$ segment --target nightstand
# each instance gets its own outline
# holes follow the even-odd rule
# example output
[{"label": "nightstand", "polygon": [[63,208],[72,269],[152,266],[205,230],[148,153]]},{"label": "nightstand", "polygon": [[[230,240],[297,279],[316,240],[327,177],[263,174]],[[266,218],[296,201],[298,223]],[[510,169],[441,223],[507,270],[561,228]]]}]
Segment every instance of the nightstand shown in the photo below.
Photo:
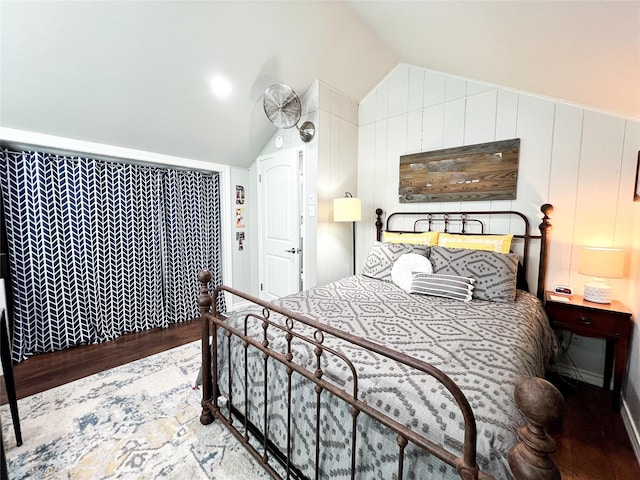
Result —
[{"label": "nightstand", "polygon": [[554,329],[569,331],[578,335],[605,339],[606,343],[603,387],[608,390],[610,385],[612,372],[614,373],[613,411],[618,412],[620,408],[620,397],[622,381],[627,365],[629,345],[633,324],[631,318],[631,312],[621,303],[615,300],[610,304],[600,304],[586,301],[579,295],[565,297],[568,301],[553,300],[551,296],[560,296],[548,291],[545,294],[545,308],[551,324]]}]

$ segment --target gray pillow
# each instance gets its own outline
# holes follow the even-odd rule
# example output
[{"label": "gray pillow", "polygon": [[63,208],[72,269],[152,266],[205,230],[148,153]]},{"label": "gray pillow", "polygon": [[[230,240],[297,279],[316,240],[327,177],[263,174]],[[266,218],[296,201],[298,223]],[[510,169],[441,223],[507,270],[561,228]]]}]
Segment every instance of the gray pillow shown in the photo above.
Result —
[{"label": "gray pillow", "polygon": [[414,293],[427,295],[444,297],[467,302],[471,300],[475,279],[453,275],[434,274],[423,272],[415,272],[413,276],[413,281],[408,293]]},{"label": "gray pillow", "polygon": [[430,259],[433,265],[434,273],[463,276],[472,278],[476,281],[473,293],[473,298],[499,302],[514,302],[516,297],[516,281],[519,256],[514,253],[504,254],[496,252],[468,249],[449,248],[434,246],[431,252]]},{"label": "gray pillow", "polygon": [[395,262],[399,257],[405,254],[412,253],[420,254],[428,257],[431,247],[424,245],[417,245],[398,243],[387,243],[375,242],[371,248],[362,271],[362,275],[373,278],[385,281],[392,282],[392,269]]}]

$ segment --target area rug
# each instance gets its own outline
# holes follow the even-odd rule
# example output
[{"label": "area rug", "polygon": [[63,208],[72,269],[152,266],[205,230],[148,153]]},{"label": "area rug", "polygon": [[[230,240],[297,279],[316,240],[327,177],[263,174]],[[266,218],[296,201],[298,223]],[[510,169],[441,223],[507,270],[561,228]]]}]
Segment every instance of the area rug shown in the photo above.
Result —
[{"label": "area rug", "polygon": [[217,422],[205,427],[199,423],[201,391],[192,389],[199,367],[200,350],[199,341],[155,355],[22,399],[18,403],[24,445],[16,446],[8,404],[0,408],[10,479],[153,479],[157,478],[180,479],[265,479],[270,478],[228,431]]}]

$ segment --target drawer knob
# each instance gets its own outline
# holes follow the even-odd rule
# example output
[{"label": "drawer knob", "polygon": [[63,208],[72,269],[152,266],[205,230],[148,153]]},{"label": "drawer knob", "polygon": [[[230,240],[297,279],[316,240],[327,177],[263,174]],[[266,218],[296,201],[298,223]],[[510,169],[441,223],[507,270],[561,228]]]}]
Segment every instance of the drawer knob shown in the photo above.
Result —
[{"label": "drawer knob", "polygon": [[589,325],[591,324],[591,320],[587,317],[583,316],[579,318],[579,321],[584,325]]}]

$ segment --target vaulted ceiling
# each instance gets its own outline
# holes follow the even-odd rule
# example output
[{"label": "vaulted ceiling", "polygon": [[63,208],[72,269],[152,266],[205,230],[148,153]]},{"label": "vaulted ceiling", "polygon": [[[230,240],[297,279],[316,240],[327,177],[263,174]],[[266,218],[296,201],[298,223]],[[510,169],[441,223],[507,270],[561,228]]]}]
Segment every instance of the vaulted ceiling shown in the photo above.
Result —
[{"label": "vaulted ceiling", "polygon": [[[397,63],[407,63],[560,99],[624,117],[640,119],[640,2],[488,1],[249,1],[23,2],[1,0],[0,5],[0,126],[242,167],[250,165],[275,129],[262,113],[262,92],[274,82],[285,82],[301,94],[318,78],[358,101],[371,91]],[[211,93],[210,80],[217,74],[229,80],[232,90],[227,98],[217,98]]]}]

